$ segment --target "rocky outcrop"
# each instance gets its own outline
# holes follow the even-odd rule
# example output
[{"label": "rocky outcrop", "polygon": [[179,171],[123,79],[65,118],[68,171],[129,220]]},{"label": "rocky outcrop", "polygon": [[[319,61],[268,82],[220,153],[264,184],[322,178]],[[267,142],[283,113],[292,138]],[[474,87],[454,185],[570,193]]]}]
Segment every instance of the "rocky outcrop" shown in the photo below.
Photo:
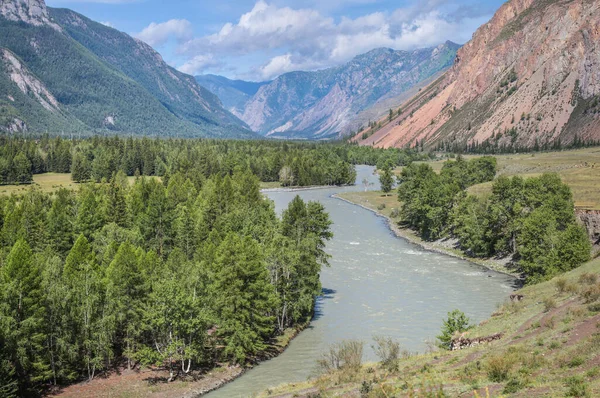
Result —
[{"label": "rocky outcrop", "polygon": [[600,140],[600,3],[586,0],[511,0],[504,4],[489,22],[478,29],[471,40],[458,51],[454,64],[444,77],[430,87],[430,97],[420,93],[404,105],[405,112],[395,120],[393,128],[376,132],[362,143],[384,147],[412,145],[424,141],[432,147],[446,143],[467,145],[477,143],[490,145],[532,147],[558,142],[568,144],[576,140]]},{"label": "rocky outcrop", "polygon": [[594,254],[600,253],[600,210],[593,210],[577,209],[576,214],[578,221],[585,227],[587,231],[593,246]]},{"label": "rocky outcrop", "polygon": [[489,343],[493,341],[501,339],[504,335],[502,333],[498,333],[490,336],[471,338],[466,337],[464,333],[451,341],[450,345],[450,349],[453,351],[469,348],[475,347],[482,344]]},{"label": "rocky outcrop", "polygon": [[43,0],[3,0],[0,5],[0,15],[11,21],[21,21],[32,25],[39,26],[45,25],[59,31],[61,30],[60,26],[50,19],[46,5]]},{"label": "rocky outcrop", "polygon": [[59,112],[59,103],[41,81],[31,74],[19,59],[10,51],[6,49],[0,49],[0,58],[4,64],[4,69],[11,81],[16,84],[23,94],[33,96],[47,110],[51,112]]}]

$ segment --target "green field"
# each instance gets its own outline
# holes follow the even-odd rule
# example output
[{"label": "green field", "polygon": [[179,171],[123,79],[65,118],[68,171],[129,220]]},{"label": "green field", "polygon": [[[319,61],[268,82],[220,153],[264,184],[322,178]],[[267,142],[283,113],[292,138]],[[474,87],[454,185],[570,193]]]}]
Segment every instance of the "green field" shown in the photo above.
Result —
[{"label": "green field", "polygon": [[[43,174],[38,174],[33,176],[33,184],[15,185],[4,185],[0,186],[0,195],[6,195],[23,193],[25,192],[33,187],[37,188],[44,192],[51,192],[61,188],[74,189],[79,189],[80,184],[76,183],[71,180],[71,173],[47,173]],[[131,185],[135,181],[135,177],[128,177],[129,182]],[[155,179],[159,177],[151,177]]]}]

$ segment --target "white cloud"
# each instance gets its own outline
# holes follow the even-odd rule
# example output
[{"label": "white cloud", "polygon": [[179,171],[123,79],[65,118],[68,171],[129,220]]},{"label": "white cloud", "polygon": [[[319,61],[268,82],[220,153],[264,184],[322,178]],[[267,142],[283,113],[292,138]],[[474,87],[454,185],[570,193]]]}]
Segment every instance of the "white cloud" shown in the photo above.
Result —
[{"label": "white cloud", "polygon": [[166,22],[160,23],[152,22],[140,32],[134,35],[134,36],[152,46],[159,46],[167,42],[171,38],[175,38],[180,41],[186,41],[191,39],[193,35],[193,30],[192,25],[188,20],[182,19],[172,19]]},{"label": "white cloud", "polygon": [[109,21],[101,21],[100,23],[108,27],[115,28],[115,26]]},{"label": "white cloud", "polygon": [[181,72],[192,75],[197,75],[202,71],[207,68],[212,68],[222,66],[221,62],[214,59],[213,55],[197,55],[183,64],[183,65],[178,68]]},{"label": "white cloud", "polygon": [[[213,65],[204,62],[215,57],[233,59],[244,57],[264,58],[268,53],[270,58],[254,68],[247,78],[270,79],[288,71],[324,68],[343,63],[357,55],[378,47],[408,50],[436,45],[447,40],[466,42],[477,26],[486,21],[488,17],[445,15],[439,11],[440,7],[451,0],[436,0],[418,1],[409,6],[397,9],[390,13],[375,12],[352,19],[343,16],[338,22],[315,9],[282,7],[259,0],[250,11],[242,15],[236,23],[225,23],[217,33],[184,41],[178,48],[178,55],[191,58],[180,70],[191,68],[196,71]],[[195,63],[195,57],[201,57]],[[189,64],[197,65],[193,69]]]}]

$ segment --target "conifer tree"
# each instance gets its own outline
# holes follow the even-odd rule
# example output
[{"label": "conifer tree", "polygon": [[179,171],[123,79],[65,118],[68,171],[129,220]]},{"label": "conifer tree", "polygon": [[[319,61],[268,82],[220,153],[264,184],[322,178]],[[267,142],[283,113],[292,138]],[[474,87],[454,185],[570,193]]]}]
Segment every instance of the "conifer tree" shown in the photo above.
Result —
[{"label": "conifer tree", "polygon": [[223,354],[239,363],[243,362],[250,356],[265,348],[265,339],[274,332],[274,319],[272,314],[277,306],[277,297],[272,286],[269,282],[269,278],[261,250],[257,243],[250,238],[240,238],[236,233],[230,233],[221,244],[217,250],[214,268],[216,273],[214,282],[211,287],[215,300],[215,308],[217,319],[218,335],[223,339],[225,346]]}]

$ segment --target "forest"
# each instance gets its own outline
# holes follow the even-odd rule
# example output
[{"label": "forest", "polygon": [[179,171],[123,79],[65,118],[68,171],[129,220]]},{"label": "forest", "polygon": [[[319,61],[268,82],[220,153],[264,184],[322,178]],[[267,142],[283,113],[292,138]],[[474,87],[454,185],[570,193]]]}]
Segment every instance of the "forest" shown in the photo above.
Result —
[{"label": "forest", "polygon": [[126,175],[160,176],[168,179],[170,174],[180,172],[197,184],[213,175],[231,174],[237,169],[248,170],[264,182],[280,182],[285,186],[333,185],[353,184],[355,180],[354,164],[381,165],[385,163],[401,166],[416,160],[430,160],[434,155],[407,149],[377,149],[341,143],[333,144],[305,142],[250,140],[246,141],[153,139],[145,138],[94,137],[89,139],[73,140],[45,137],[35,140],[0,136],[0,184],[31,183],[33,175],[47,172],[72,173],[73,181],[80,182],[110,180],[115,172],[121,171]]},{"label": "forest", "polygon": [[116,367],[161,366],[169,370],[171,380],[199,369],[207,369],[222,361],[243,364],[259,359],[273,338],[290,328],[302,327],[312,316],[315,297],[321,293],[320,270],[329,263],[324,244],[332,237],[329,218],[321,204],[295,198],[279,218],[272,202],[261,195],[259,181],[279,181],[283,185],[338,185],[355,183],[354,163],[403,165],[432,155],[406,150],[379,150],[344,144],[261,141],[172,140],[96,137],[78,140],[44,137],[34,140],[4,136],[0,138],[0,176],[2,183],[31,184],[33,175],[47,172],[70,173],[78,189],[60,188],[48,193],[33,186],[21,194],[0,197],[0,396],[38,396],[54,386],[92,378]]},{"label": "forest", "polygon": [[[460,248],[472,257],[511,257],[529,284],[549,279],[560,273],[568,271],[589,260],[591,250],[590,241],[584,228],[576,223],[572,194],[569,187],[554,173],[525,179],[519,176],[510,178],[501,176],[494,180],[496,170],[496,158],[486,156],[466,161],[460,155],[456,161],[447,161],[438,175],[428,164],[412,164],[404,168],[399,178],[398,198],[401,203],[400,214],[404,223],[417,231],[424,240],[435,240],[446,237],[456,238]],[[491,196],[482,198],[469,194],[466,190],[469,186],[493,180]]]},{"label": "forest", "polygon": [[261,196],[257,177],[245,170],[225,176],[215,175],[198,184],[177,171],[164,184],[153,178],[139,177],[131,187],[121,171],[105,184],[87,183],[77,193],[64,189],[48,195],[32,188],[23,196],[1,197],[0,216],[2,250],[0,256],[0,382],[2,395],[35,396],[50,384],[62,384],[90,378],[122,362],[128,366],[156,364],[170,368],[171,377],[220,361],[244,363],[259,355],[271,338],[285,329],[306,322],[312,315],[314,297],[320,293],[319,272],[328,262],[323,245],[332,237],[328,215],[319,203],[305,203],[297,196],[279,220],[270,201]]}]

